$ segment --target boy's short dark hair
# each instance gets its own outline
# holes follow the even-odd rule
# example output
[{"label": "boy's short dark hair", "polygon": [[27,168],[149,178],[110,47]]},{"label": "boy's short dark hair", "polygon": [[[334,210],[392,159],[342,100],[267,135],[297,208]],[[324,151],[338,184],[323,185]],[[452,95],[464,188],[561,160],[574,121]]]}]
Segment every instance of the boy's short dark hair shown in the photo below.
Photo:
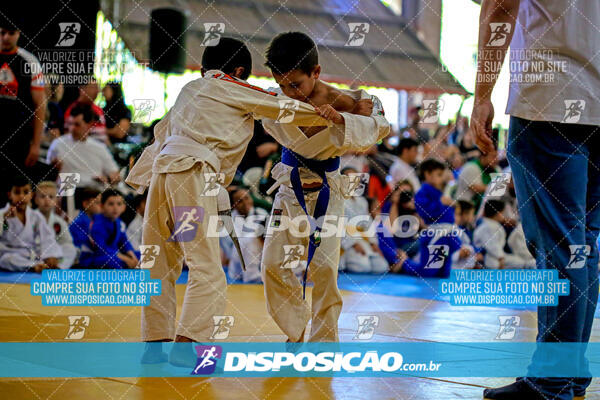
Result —
[{"label": "boy's short dark hair", "polygon": [[81,190],[77,196],[81,202],[92,199],[94,199],[101,193],[99,190],[92,188],[87,187],[82,189]]},{"label": "boy's short dark hair", "polygon": [[233,38],[225,37],[221,37],[217,45],[206,47],[202,56],[201,64],[205,71],[212,70],[219,70],[227,74],[233,73],[236,67],[244,67],[244,72],[240,78],[246,80],[250,75],[252,67],[252,58],[250,52],[245,44],[241,41]]},{"label": "boy's short dark hair", "polygon": [[423,161],[420,165],[419,169],[421,177],[421,181],[425,179],[425,173],[429,173],[434,171],[437,170],[445,170],[446,168],[445,164],[435,159],[428,159]]},{"label": "boy's short dark hair", "polygon": [[112,188],[111,188],[104,190],[102,193],[101,200],[101,204],[104,205],[107,200],[111,197],[116,197],[114,196],[122,197],[123,199],[123,195],[117,190]]},{"label": "boy's short dark hair", "polygon": [[344,175],[346,172],[351,171],[358,172],[356,168],[351,166],[346,166],[341,169],[340,174]]},{"label": "boy's short dark hair", "polygon": [[249,192],[249,187],[248,187],[244,185],[239,185],[232,188],[232,189],[228,191],[229,195],[230,201],[231,206],[234,207],[235,205],[234,197],[237,192],[244,191],[247,195],[251,194]]},{"label": "boy's short dark hair", "polygon": [[505,208],[505,204],[503,201],[494,199],[494,200],[490,199],[485,202],[484,206],[483,215],[488,218],[492,218],[493,217],[497,214],[503,212]]},{"label": "boy's short dark hair", "polygon": [[85,122],[89,124],[95,119],[95,115],[90,105],[81,102],[77,102],[71,110],[70,114],[73,118],[79,115],[82,115]]},{"label": "boy's short dark hair", "polygon": [[99,190],[89,187],[85,187],[83,188],[77,188],[75,192],[75,204],[78,209],[84,209],[83,202],[97,198],[101,193]]},{"label": "boy's short dark hair", "polygon": [[411,138],[404,138],[402,139],[401,139],[397,147],[396,151],[398,156],[401,156],[404,150],[406,149],[410,149],[418,146],[418,142],[415,140]]},{"label": "boy's short dark hair", "polygon": [[8,189],[10,191],[15,187],[23,187],[29,185],[33,188],[33,183],[29,178],[24,175],[20,174],[17,174],[10,179],[10,185]]},{"label": "boy's short dark hair", "polygon": [[276,35],[269,44],[265,55],[266,61],[265,65],[274,73],[280,74],[284,74],[294,70],[300,70],[308,74],[312,72],[314,68],[319,63],[317,46],[313,40],[307,35],[301,32],[287,32]]},{"label": "boy's short dark hair", "polygon": [[463,214],[469,212],[474,209],[474,205],[472,202],[465,200],[457,200],[456,203],[456,210],[461,214]]},{"label": "boy's short dark hair", "polygon": [[145,193],[143,194],[139,194],[134,197],[132,203],[133,209],[136,210],[140,206],[142,202],[146,200],[147,195]]}]

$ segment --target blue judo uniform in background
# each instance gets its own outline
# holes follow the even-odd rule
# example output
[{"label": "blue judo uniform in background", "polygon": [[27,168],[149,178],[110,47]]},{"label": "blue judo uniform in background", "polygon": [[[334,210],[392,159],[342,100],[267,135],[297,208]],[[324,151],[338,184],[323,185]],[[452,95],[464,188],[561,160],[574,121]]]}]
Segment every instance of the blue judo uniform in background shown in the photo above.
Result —
[{"label": "blue judo uniform in background", "polygon": [[454,207],[445,205],[441,203],[442,192],[431,185],[425,182],[417,192],[414,199],[416,210],[419,215],[427,225],[445,223],[454,223]]},{"label": "blue judo uniform in background", "polygon": [[69,226],[69,230],[73,239],[73,243],[77,248],[81,248],[84,245],[88,243],[89,239],[89,232],[90,228],[91,220],[85,211],[81,211]]},{"label": "blue judo uniform in background", "polygon": [[83,268],[122,269],[127,268],[126,263],[118,258],[117,253],[125,253],[132,250],[139,259],[139,252],[135,252],[126,235],[126,225],[118,218],[113,221],[102,214],[98,214],[94,216],[91,224],[90,235],[82,249],[79,261],[79,265]]}]

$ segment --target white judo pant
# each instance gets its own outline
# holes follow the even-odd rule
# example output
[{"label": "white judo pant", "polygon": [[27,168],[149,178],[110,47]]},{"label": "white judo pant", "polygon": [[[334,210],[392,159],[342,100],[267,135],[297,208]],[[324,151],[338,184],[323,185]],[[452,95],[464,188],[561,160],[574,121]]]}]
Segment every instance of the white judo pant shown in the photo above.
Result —
[{"label": "white judo pant", "polygon": [[[221,266],[218,237],[207,237],[210,216],[217,216],[217,196],[202,196],[205,186],[204,172],[213,172],[198,162],[191,168],[183,172],[153,174],[149,188],[144,219],[142,245],[160,245],[160,251],[151,270],[151,279],[160,279],[162,283],[162,291],[160,296],[152,296],[150,305],[142,308],[141,332],[143,341],[151,341],[165,339],[174,339],[176,334],[187,337],[199,342],[209,339],[213,331],[213,316],[224,314],[226,298],[226,277]],[[168,241],[176,224],[173,207],[191,207],[202,207],[204,213],[196,220],[197,232],[191,241]],[[181,273],[184,261],[190,270],[180,318],[176,324],[176,298],[175,283]]]},{"label": "white judo pant", "polygon": [[[282,185],[275,197],[264,245],[261,265],[268,312],[280,328],[292,342],[302,340],[308,321],[312,318],[309,341],[338,341],[338,321],[342,307],[342,297],[337,285],[337,280],[341,241],[340,234],[322,238],[320,246],[316,249],[308,271],[308,277],[313,283],[311,307],[303,297],[302,283],[295,274],[295,269],[282,268],[285,259],[284,246],[300,245],[304,247],[303,261],[298,268],[305,268],[308,251],[309,236],[299,237],[287,227],[279,231],[273,226],[279,217],[293,219],[305,215],[290,187]],[[327,214],[342,217],[344,213],[344,199],[331,192]],[[305,194],[307,211],[312,215],[319,192]]]}]

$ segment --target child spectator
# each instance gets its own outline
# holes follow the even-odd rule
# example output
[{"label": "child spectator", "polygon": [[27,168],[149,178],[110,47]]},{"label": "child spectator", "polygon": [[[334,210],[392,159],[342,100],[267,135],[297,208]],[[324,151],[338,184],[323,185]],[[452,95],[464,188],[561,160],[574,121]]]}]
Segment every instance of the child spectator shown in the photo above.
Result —
[{"label": "child spectator", "polygon": [[[352,232],[347,231],[341,242],[343,253],[340,258],[340,270],[346,270],[350,272],[365,273],[386,273],[389,269],[389,265],[383,255],[379,247],[376,235],[369,237],[363,233],[368,231],[373,221],[370,217],[369,210],[369,205],[367,199],[362,196],[353,196],[348,198],[344,202],[345,216],[348,221],[347,229],[350,228]],[[352,173],[358,173],[353,167],[347,167],[342,170],[342,174],[348,175]],[[360,219],[360,223],[354,225],[353,220]]]},{"label": "child spectator", "polygon": [[35,196],[34,200],[38,210],[44,217],[49,226],[55,234],[55,239],[62,251],[63,256],[59,262],[59,268],[64,269],[70,268],[73,264],[77,254],[77,250],[73,243],[73,239],[69,231],[69,227],[66,221],[54,212],[57,202],[57,184],[51,181],[43,181],[37,185],[35,192]]},{"label": "child spectator", "polygon": [[525,236],[521,222],[515,227],[509,235],[507,241],[508,246],[513,254],[521,258],[526,261],[526,265],[535,266],[535,260],[528,249]]},{"label": "child spectator", "polygon": [[407,256],[403,251],[399,251],[399,261],[392,266],[392,271],[419,277],[448,277],[452,268],[472,268],[475,263],[474,249],[468,236],[461,226],[471,225],[474,219],[474,209],[472,204],[465,202],[455,209],[449,206],[452,200],[442,195],[444,165],[437,160],[429,159],[422,163],[421,171],[425,178],[425,182],[415,197],[415,203],[418,213],[429,226],[419,234],[419,260],[415,261]]},{"label": "child spectator", "polygon": [[8,195],[9,201],[5,207],[0,210],[0,268],[12,271],[33,271],[39,273],[44,269],[51,268],[58,268],[62,252],[55,239],[54,233],[45,220],[44,216],[38,211],[30,208],[32,196],[32,187],[31,182],[21,175],[13,179]]},{"label": "child spectator", "polygon": [[474,204],[476,209],[479,209],[483,197],[492,178],[491,174],[501,172],[497,165],[498,154],[496,149],[485,154],[480,154],[478,158],[465,164],[461,170],[457,181],[456,196],[457,199],[470,201]]},{"label": "child spectator", "polygon": [[470,211],[465,204],[464,210],[456,213],[456,226],[448,223],[431,225],[419,233],[419,244],[420,252],[418,262],[411,259],[402,250],[398,250],[398,261],[391,268],[392,272],[421,277],[448,277],[452,268],[473,268],[477,259],[477,256],[469,238],[463,229],[458,226],[466,226],[474,217],[474,210],[471,204]]},{"label": "child spectator", "polygon": [[73,243],[79,250],[88,241],[91,222],[93,217],[101,211],[100,202],[100,193],[98,190],[90,188],[85,188],[79,192],[76,192],[76,198],[78,198],[80,202],[80,212],[70,225],[69,229],[73,239]]},{"label": "child spectator", "polygon": [[459,269],[470,269],[475,267],[476,263],[481,263],[483,260],[483,256],[478,248],[473,247],[473,233],[475,218],[475,209],[473,203],[463,200],[457,200],[455,207],[455,226],[461,231],[461,249],[459,252],[455,252],[452,257],[452,268]]},{"label": "child spectator", "polygon": [[83,246],[79,261],[79,265],[84,268],[112,268],[116,269],[135,268],[138,262],[139,254],[135,253],[133,248],[127,238],[125,225],[119,217],[125,209],[124,197],[117,191],[113,189],[107,189],[102,193],[101,202],[102,213],[93,216],[90,232],[90,238],[85,246]]},{"label": "child spectator", "polygon": [[501,223],[504,219],[502,212],[504,211],[505,203],[499,200],[494,200],[490,199],[484,205],[484,211],[482,221],[479,226],[475,229],[473,237],[475,246],[483,249],[485,253],[484,260],[484,264],[485,268],[499,269],[500,268],[526,268],[535,267],[535,260],[521,257],[515,254],[511,254],[505,253],[504,248],[506,244],[506,232]]},{"label": "child spectator", "polygon": [[242,270],[241,260],[232,240],[229,235],[224,236],[220,238],[221,246],[225,254],[226,262],[228,266],[228,276],[234,280],[241,280],[245,283],[260,283],[262,279],[260,271],[260,264],[264,242],[264,236],[265,224],[269,214],[263,209],[254,206],[253,200],[247,187],[240,186],[229,188],[230,203],[233,209],[231,214],[239,241],[243,257],[246,264],[246,270]]},{"label": "child spectator", "polygon": [[419,215],[427,225],[443,223],[454,224],[454,210],[452,206],[452,199],[443,195],[442,191],[444,188],[444,175],[445,167],[443,163],[433,159],[428,159],[423,162],[420,167],[422,177],[424,181],[420,189],[415,196],[415,207]]},{"label": "child spectator", "polygon": [[407,179],[399,182],[382,208],[382,215],[388,214],[389,218],[384,220],[384,226],[387,231],[394,234],[386,239],[380,236],[380,240],[386,243],[380,243],[380,248],[384,251],[384,255],[390,264],[395,263],[397,255],[395,249],[403,250],[411,259],[418,254],[419,248],[417,232],[412,236],[405,234],[408,229],[409,220],[407,216],[415,217],[418,222],[418,226],[415,231],[419,231],[425,227],[422,220],[418,215],[415,208],[414,197],[414,193],[412,185]]},{"label": "child spectator", "polygon": [[146,195],[136,195],[133,201],[133,205],[136,211],[136,215],[132,221],[128,225],[126,233],[129,240],[131,244],[135,251],[139,251],[139,247],[142,241],[142,236],[143,218],[145,210],[146,200]]},{"label": "child spectator", "polygon": [[456,225],[465,232],[471,242],[472,242],[473,238],[473,234],[475,219],[475,209],[474,204],[468,201],[464,200],[457,200],[455,206],[455,211],[454,216]]},{"label": "child spectator", "polygon": [[229,253],[227,273],[231,280],[240,280],[246,283],[261,283],[262,279],[260,266],[264,244],[265,225],[268,215],[256,215],[253,226],[256,228],[252,233],[246,230],[245,234],[239,237],[241,251],[244,258],[246,269],[243,270],[239,254],[236,249],[232,246]]}]

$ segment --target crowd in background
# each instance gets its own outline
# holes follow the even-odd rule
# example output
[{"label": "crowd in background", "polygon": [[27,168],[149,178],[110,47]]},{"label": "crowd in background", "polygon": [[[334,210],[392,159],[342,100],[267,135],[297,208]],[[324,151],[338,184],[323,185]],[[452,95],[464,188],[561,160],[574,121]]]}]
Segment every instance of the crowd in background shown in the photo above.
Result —
[{"label": "crowd in background", "polygon": [[[363,174],[364,191],[345,200],[345,214],[347,221],[356,216],[368,216],[368,223],[353,228],[356,234],[343,237],[339,270],[358,273],[398,273],[424,277],[447,276],[451,268],[516,268],[531,267],[535,264],[527,249],[519,222],[514,191],[506,161],[501,150],[482,155],[475,145],[465,117],[459,117],[447,125],[421,124],[423,112],[419,106],[409,109],[409,123],[363,154],[346,154],[341,161],[341,173],[348,175]],[[62,85],[49,82],[45,87],[48,103],[38,162],[44,172],[41,180],[26,174],[14,174],[6,190],[8,203],[1,215],[3,232],[0,242],[0,269],[40,271],[44,268],[132,268],[138,264],[145,201],[144,196],[135,194],[122,181],[139,152],[152,138],[152,125],[144,135],[133,134],[132,112],[124,103],[121,87],[118,83],[108,83],[102,88],[93,80],[78,88],[78,92],[66,98]],[[273,196],[265,194],[271,183],[270,171],[280,156],[280,146],[268,135],[257,120],[254,135],[234,181],[228,189],[235,219],[259,216],[265,226]],[[263,237],[240,237],[247,268],[243,272],[240,258],[228,238],[222,239],[222,261],[232,279],[260,281],[260,265]],[[78,173],[73,203],[63,194],[65,174]],[[489,187],[495,178],[500,179],[505,186],[500,195],[489,196]],[[18,213],[29,227],[20,226]],[[11,204],[26,205],[20,212]],[[9,235],[10,230],[29,233]],[[376,227],[373,234],[367,226]]]},{"label": "crowd in background", "polygon": [[[452,268],[534,268],[535,261],[527,249],[517,209],[516,198],[508,164],[501,149],[483,155],[477,148],[469,128],[469,120],[459,116],[456,122],[433,127],[421,123],[423,112],[419,106],[409,109],[409,124],[363,154],[346,154],[341,161],[341,173],[348,175],[368,174],[362,195],[348,197],[345,201],[345,219],[350,223],[355,216],[370,216],[367,220],[361,217],[361,227],[347,224],[340,257],[340,270],[355,273],[383,273],[390,272],[422,277],[446,277]],[[230,189],[234,206],[240,215],[249,217],[269,210],[271,197],[264,195],[269,183],[268,172],[279,156],[279,146],[261,130],[257,129],[254,140],[256,145],[250,146],[245,159],[251,158],[255,163],[249,165],[242,162],[237,180]],[[261,242],[260,236],[241,248],[248,270],[241,271],[239,257],[229,241],[222,240],[224,265],[229,265],[230,278],[248,281],[260,281],[259,267]],[[501,142],[502,132],[495,130],[496,143]]]}]

